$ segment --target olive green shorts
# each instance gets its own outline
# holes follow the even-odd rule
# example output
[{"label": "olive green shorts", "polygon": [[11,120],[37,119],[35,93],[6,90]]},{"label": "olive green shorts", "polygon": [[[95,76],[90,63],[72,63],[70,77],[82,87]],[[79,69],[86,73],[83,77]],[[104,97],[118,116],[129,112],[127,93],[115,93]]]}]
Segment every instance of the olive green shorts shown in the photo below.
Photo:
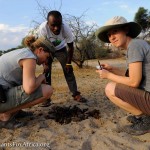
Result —
[{"label": "olive green shorts", "polygon": [[31,94],[30,95],[26,94],[22,86],[21,84],[21,86],[17,86],[10,89],[6,91],[6,95],[7,99],[6,103],[0,103],[0,113],[4,112],[8,112],[7,111],[17,107],[18,106],[22,105],[23,104],[31,102],[39,98],[43,97],[42,89],[41,86],[39,87]]}]

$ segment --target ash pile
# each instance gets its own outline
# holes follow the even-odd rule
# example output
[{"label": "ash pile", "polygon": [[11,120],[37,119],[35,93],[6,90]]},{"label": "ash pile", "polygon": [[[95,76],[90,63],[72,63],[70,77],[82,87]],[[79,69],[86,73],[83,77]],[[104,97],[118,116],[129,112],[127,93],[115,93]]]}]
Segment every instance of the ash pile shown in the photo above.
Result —
[{"label": "ash pile", "polygon": [[52,119],[61,124],[68,124],[73,121],[73,122],[77,122],[90,118],[88,117],[93,117],[97,119],[101,118],[100,117],[100,113],[98,109],[91,107],[83,105],[70,105],[68,106],[60,104],[61,105],[55,104],[53,104],[50,108],[48,113],[49,114],[44,117],[47,119]]}]

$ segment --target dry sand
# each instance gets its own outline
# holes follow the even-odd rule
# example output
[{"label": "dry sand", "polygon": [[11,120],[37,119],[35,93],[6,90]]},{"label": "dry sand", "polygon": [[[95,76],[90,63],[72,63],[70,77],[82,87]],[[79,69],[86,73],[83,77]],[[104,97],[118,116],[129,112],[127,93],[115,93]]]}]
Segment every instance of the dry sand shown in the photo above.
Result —
[{"label": "dry sand", "polygon": [[[78,122],[73,121],[68,124],[60,124],[52,119],[46,119],[45,116],[47,116],[50,109],[50,107],[47,108],[39,107],[39,105],[26,109],[34,112],[34,117],[21,119],[28,122],[27,126],[14,130],[0,129],[0,144],[6,147],[0,148],[1,149],[24,150],[28,149],[49,150],[150,150],[150,134],[147,134],[139,136],[133,136],[124,132],[119,132],[118,127],[128,123],[126,120],[128,113],[124,111],[117,107],[108,100],[105,96],[104,92],[104,88],[108,81],[100,79],[98,75],[95,71],[95,67],[97,64],[97,60],[91,60],[86,62],[83,69],[79,69],[74,65],[74,70],[79,90],[82,94],[88,101],[87,103],[81,105],[91,108],[97,108],[100,112],[100,118],[96,119],[92,117]],[[54,93],[52,98],[54,105],[77,105],[78,103],[73,100],[69,91],[63,75],[62,70],[59,63],[55,62],[53,65],[52,84],[54,88]],[[115,59],[113,60],[102,60],[101,63],[105,62],[121,67],[125,67],[125,59]],[[40,67],[37,71],[39,72]]]}]

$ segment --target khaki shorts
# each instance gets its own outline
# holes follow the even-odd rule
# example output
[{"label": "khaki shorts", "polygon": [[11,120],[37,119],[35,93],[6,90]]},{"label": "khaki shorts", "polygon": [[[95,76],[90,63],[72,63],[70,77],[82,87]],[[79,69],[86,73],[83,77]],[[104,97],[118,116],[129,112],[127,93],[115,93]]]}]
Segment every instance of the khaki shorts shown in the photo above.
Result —
[{"label": "khaki shorts", "polygon": [[130,104],[140,110],[145,114],[150,115],[150,93],[141,89],[135,88],[130,87],[122,84],[116,84],[115,92],[115,96]]},{"label": "khaki shorts", "polygon": [[31,94],[30,95],[26,94],[22,86],[18,86],[14,87],[6,91],[7,100],[6,103],[0,103],[0,113],[5,112],[14,108],[23,104],[31,102],[37,99],[42,97],[43,95],[41,86],[39,87]]}]

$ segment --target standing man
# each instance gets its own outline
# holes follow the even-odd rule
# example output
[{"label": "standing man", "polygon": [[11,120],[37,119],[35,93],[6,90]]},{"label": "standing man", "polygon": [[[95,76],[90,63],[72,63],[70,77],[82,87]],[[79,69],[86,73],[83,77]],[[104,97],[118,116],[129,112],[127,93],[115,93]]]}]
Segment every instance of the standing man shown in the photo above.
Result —
[{"label": "standing man", "polygon": [[[72,95],[75,101],[82,102],[86,102],[86,99],[81,96],[79,91],[77,90],[77,86],[75,77],[73,72],[73,68],[71,63],[73,55],[74,48],[73,45],[73,36],[71,30],[67,24],[62,20],[62,16],[60,12],[55,10],[51,11],[50,11],[47,16],[47,21],[43,22],[39,27],[38,36],[44,36],[48,38],[53,44],[55,48],[55,51],[53,55],[53,58],[56,57],[58,61],[59,61],[61,65],[69,88],[73,95]],[[53,59],[51,58],[49,58],[48,65],[48,70],[49,77],[47,78],[47,82],[50,86],[51,84],[51,72]],[[50,101],[52,100],[48,99],[50,100],[45,101],[42,106],[44,107],[48,107],[50,105]],[[68,49],[66,47],[67,45]]]}]

